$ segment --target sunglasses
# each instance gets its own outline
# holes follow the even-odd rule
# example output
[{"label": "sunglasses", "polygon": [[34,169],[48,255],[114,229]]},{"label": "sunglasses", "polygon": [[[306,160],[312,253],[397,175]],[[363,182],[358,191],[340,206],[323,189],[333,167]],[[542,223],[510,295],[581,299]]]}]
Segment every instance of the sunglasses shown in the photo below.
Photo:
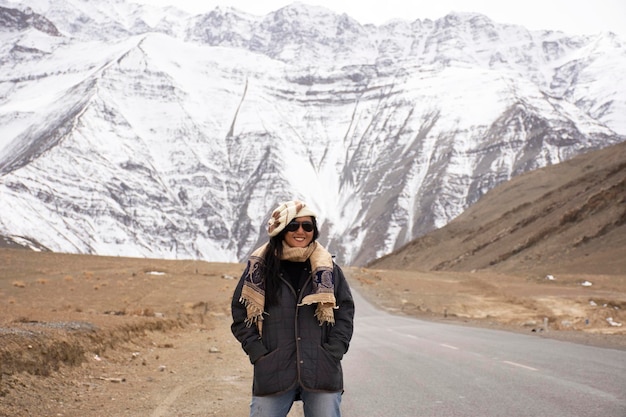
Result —
[{"label": "sunglasses", "polygon": [[314,230],[314,226],[312,222],[310,221],[296,222],[298,221],[291,221],[285,228],[286,230],[290,232],[294,232],[298,230],[301,226],[304,231],[307,232],[311,232]]}]

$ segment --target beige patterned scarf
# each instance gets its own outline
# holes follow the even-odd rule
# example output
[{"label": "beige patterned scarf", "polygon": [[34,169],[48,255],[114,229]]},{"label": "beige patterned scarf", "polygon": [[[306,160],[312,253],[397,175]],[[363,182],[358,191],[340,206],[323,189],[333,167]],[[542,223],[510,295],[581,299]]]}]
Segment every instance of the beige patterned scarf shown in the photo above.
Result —
[{"label": "beige patterned scarf", "polygon": [[[311,263],[314,292],[304,297],[299,306],[317,303],[315,315],[321,325],[325,323],[334,324],[334,314],[333,309],[337,308],[334,293],[334,280],[332,256],[321,244],[314,242],[305,248],[298,248],[290,247],[283,242],[283,255],[281,259],[297,262],[303,262],[309,259]],[[244,283],[240,300],[246,307],[247,311],[246,325],[250,326],[255,322],[261,335],[265,301],[265,282],[263,278],[264,255],[268,245],[266,243],[251,254],[244,272]]]}]

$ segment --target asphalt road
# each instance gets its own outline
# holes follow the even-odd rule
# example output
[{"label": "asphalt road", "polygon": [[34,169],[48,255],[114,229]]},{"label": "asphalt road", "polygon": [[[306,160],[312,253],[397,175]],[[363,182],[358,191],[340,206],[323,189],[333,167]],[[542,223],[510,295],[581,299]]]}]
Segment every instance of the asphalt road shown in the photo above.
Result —
[{"label": "asphalt road", "polygon": [[343,417],[586,417],[626,417],[626,351],[593,347],[543,338],[538,336],[423,321],[389,314],[375,308],[354,291],[356,306],[355,332],[350,349],[343,361],[345,389],[342,405]]}]

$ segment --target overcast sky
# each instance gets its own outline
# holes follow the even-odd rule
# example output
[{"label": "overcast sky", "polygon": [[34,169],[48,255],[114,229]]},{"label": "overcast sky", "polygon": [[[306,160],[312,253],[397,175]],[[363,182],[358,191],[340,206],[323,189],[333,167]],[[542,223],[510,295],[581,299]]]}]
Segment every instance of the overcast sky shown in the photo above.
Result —
[{"label": "overcast sky", "polygon": [[[510,23],[522,25],[531,30],[544,29],[560,30],[570,34],[593,34],[606,31],[613,31],[626,40],[626,0],[522,0],[518,1],[494,0],[381,0],[374,1],[359,0],[308,0],[301,3],[323,6],[336,12],[348,14],[363,24],[368,23],[381,24],[393,18],[400,18],[411,21],[418,19],[438,19],[451,11],[480,13],[499,23]],[[292,3],[287,0],[130,0],[135,2],[159,5],[171,4],[185,10],[198,13],[207,12],[218,6],[230,6],[252,14],[261,16]]]}]

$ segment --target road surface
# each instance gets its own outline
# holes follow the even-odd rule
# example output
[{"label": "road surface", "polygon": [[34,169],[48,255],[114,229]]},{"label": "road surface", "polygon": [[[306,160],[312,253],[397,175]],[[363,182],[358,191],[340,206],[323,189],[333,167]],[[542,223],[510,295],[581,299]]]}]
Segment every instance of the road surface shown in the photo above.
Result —
[{"label": "road surface", "polygon": [[424,321],[390,314],[374,308],[354,290],[356,306],[355,332],[350,349],[343,361],[345,384],[345,392],[342,404],[343,417],[551,417],[583,417],[587,416],[626,417],[626,351],[586,346],[537,336]]}]

